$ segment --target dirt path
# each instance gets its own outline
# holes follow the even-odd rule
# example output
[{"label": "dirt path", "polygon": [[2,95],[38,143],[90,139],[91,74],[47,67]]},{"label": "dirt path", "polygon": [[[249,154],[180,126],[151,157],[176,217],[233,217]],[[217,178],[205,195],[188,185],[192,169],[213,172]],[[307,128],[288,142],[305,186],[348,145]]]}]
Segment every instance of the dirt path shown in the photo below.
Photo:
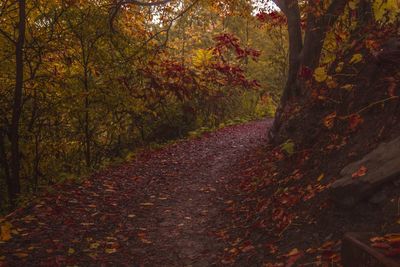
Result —
[{"label": "dirt path", "polygon": [[0,243],[0,266],[102,266],[221,266],[219,256],[226,246],[220,237],[219,229],[230,223],[225,211],[229,197],[225,184],[230,179],[234,179],[231,170],[240,159],[264,143],[270,121],[262,121],[226,128],[198,139],[180,142],[157,151],[149,152],[138,157],[136,161],[95,175],[78,187],[74,185],[63,185],[56,189],[56,193],[49,194],[29,208],[23,209],[6,219],[11,223],[12,239]]}]

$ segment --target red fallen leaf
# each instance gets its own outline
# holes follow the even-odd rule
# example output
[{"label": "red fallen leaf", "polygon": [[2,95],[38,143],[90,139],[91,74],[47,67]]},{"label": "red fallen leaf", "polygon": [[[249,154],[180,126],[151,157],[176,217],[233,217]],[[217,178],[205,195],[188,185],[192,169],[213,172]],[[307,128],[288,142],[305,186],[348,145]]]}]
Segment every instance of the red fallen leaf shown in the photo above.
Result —
[{"label": "red fallen leaf", "polygon": [[334,263],[339,263],[341,261],[341,257],[340,253],[333,253],[328,259],[330,263],[331,261],[332,265]]},{"label": "red fallen leaf", "polygon": [[335,244],[335,242],[333,241],[328,241],[324,243],[320,248],[320,250],[324,250],[331,249]]},{"label": "red fallen leaf", "polygon": [[388,249],[392,247],[388,244],[383,242],[377,242],[379,243],[374,243],[370,245],[375,248]]},{"label": "red fallen leaf", "polygon": [[308,248],[306,251],[306,253],[311,254],[313,254],[317,252],[317,249],[313,248]]},{"label": "red fallen leaf", "polygon": [[299,250],[296,248],[292,250],[287,254],[285,256],[289,258],[286,263],[285,267],[290,267],[294,266],[294,265],[303,255],[303,253]]},{"label": "red fallen leaf", "polygon": [[355,131],[359,125],[361,125],[364,121],[364,119],[358,114],[351,114],[349,118],[349,130],[351,131]]},{"label": "red fallen leaf", "polygon": [[397,86],[396,79],[393,77],[388,77],[384,79],[389,83],[389,85],[387,91],[389,96],[392,97],[396,96],[396,90]]},{"label": "red fallen leaf", "polygon": [[378,236],[370,238],[370,242],[373,243],[381,242],[385,241],[385,238],[383,237]]},{"label": "red fallen leaf", "polygon": [[385,235],[385,238],[388,243],[393,247],[399,247],[400,243],[400,234],[387,234],[389,235]]},{"label": "red fallen leaf", "polygon": [[356,172],[352,174],[352,178],[355,179],[353,178],[361,177],[366,175],[368,169],[363,165],[356,171]]},{"label": "red fallen leaf", "polygon": [[254,246],[250,244],[251,245],[247,245],[241,248],[241,251],[245,253],[249,252],[250,251],[255,249],[255,247]]},{"label": "red fallen leaf", "polygon": [[266,244],[265,246],[268,251],[270,254],[274,254],[278,251],[278,247],[272,244]]},{"label": "red fallen leaf", "polygon": [[153,243],[151,241],[147,239],[146,233],[141,232],[143,233],[138,233],[138,236],[141,242],[145,244],[149,244]]},{"label": "red fallen leaf", "polygon": [[243,243],[239,248],[242,252],[246,252],[245,253],[250,251],[256,248],[251,244],[251,242],[249,240],[244,242]]},{"label": "red fallen leaf", "polygon": [[333,128],[335,120],[337,116],[337,113],[335,112],[332,113],[326,116],[323,120],[323,124],[324,124],[326,128],[331,129]]},{"label": "red fallen leaf", "polygon": [[302,253],[301,252],[299,249],[295,248],[293,249],[289,252],[290,253],[283,255],[286,257],[290,257],[295,256]]}]

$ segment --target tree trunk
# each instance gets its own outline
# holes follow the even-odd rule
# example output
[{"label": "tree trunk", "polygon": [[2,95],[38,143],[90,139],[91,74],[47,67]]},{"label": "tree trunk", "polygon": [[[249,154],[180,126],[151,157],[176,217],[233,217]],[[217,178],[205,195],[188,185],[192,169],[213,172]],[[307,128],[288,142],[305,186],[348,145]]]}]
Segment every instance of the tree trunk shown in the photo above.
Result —
[{"label": "tree trunk", "polygon": [[23,73],[24,69],[24,60],[23,55],[24,51],[26,18],[25,9],[25,0],[19,0],[18,3],[19,9],[18,38],[16,44],[15,56],[16,60],[16,68],[15,85],[12,115],[12,119],[9,131],[9,137],[11,145],[11,153],[10,176],[7,182],[9,198],[12,206],[15,205],[15,201],[20,191],[20,159],[19,136],[19,124],[21,115],[24,77]]},{"label": "tree trunk", "polygon": [[286,5],[285,9],[285,13],[287,17],[288,24],[289,44],[289,68],[288,73],[287,80],[281,101],[281,106],[284,106],[288,100],[298,94],[298,89],[296,83],[297,79],[297,75],[299,71],[300,65],[300,57],[303,47],[301,26],[301,22],[299,6],[297,0],[290,0]]},{"label": "tree trunk", "polygon": [[[6,182],[10,180],[9,164],[8,163],[5,146],[5,141],[6,135],[4,130],[2,129],[0,129],[0,166],[4,172],[4,175]],[[0,199],[0,206],[3,206],[1,202],[5,200],[2,196]]]},{"label": "tree trunk", "polygon": [[304,40],[304,48],[302,52],[301,60],[303,66],[313,71],[317,67],[318,67],[326,35],[329,30],[335,23],[339,17],[343,13],[347,0],[337,0],[332,2],[325,14],[322,17],[318,18],[312,13],[308,14],[307,23],[307,27]]},{"label": "tree trunk", "polygon": [[274,1],[281,9],[284,13],[287,18],[288,25],[289,45],[289,65],[285,87],[283,93],[281,97],[280,104],[277,109],[274,122],[272,127],[269,133],[270,138],[273,139],[276,134],[281,126],[282,120],[283,110],[290,98],[294,97],[299,93],[299,89],[297,85],[297,77],[301,64],[300,57],[303,47],[300,12],[298,2],[297,0],[290,0],[286,1]]},{"label": "tree trunk", "polygon": [[90,128],[90,124],[89,103],[89,94],[88,73],[88,68],[86,63],[85,62],[84,71],[84,83],[85,101],[84,105],[85,109],[85,124],[84,128],[85,140],[85,156],[86,166],[89,168],[91,165],[91,143]]},{"label": "tree trunk", "polygon": [[[301,95],[305,96],[309,95],[305,91],[305,86],[299,83],[298,74],[301,67],[307,68],[309,72],[313,72],[319,63],[326,34],[330,27],[332,27],[336,21],[343,12],[347,0],[334,0],[328,8],[325,14],[318,18],[312,13],[307,13],[307,27],[303,44],[301,28],[301,19],[299,7],[297,0],[276,0],[275,2],[282,10],[287,17],[289,38],[289,68],[287,80],[282,96],[280,105],[277,110],[274,123],[269,133],[271,139],[275,138],[283,122],[282,118],[286,104],[290,99]],[[318,3],[309,3],[309,5],[318,5]]]}]

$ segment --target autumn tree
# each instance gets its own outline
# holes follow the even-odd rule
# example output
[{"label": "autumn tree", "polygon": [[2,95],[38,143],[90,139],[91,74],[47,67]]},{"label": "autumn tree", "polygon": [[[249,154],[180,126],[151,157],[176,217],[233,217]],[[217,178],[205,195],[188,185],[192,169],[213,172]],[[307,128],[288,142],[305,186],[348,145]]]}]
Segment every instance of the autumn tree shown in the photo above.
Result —
[{"label": "autumn tree", "polygon": [[[0,210],[18,203],[18,197],[32,194],[44,187],[74,177],[88,174],[91,170],[129,156],[132,150],[152,142],[158,142],[185,136],[198,129],[213,128],[230,121],[248,119],[263,115],[263,111],[256,112],[255,107],[266,90],[268,82],[260,68],[266,65],[266,54],[261,56],[252,46],[262,47],[263,40],[255,38],[261,31],[266,35],[268,30],[260,28],[247,0],[233,2],[196,0],[192,1],[78,1],[37,0],[33,1],[2,1],[0,8],[0,18],[3,22],[0,27],[0,122]],[[247,21],[247,27],[243,32],[240,26],[243,21]],[[260,78],[262,91],[254,80]],[[264,63],[258,66],[255,61],[259,58]],[[114,16],[110,28],[110,17]]]},{"label": "autumn tree", "polygon": [[[270,134],[274,135],[279,128],[281,123],[281,114],[288,100],[294,97],[299,96],[305,93],[298,75],[301,71],[304,73],[312,73],[318,65],[327,32],[332,27],[343,12],[347,2],[346,0],[316,1],[301,2],[297,0],[274,0],[273,2],[278,6],[285,15],[287,19],[289,42],[289,64],[287,81],[283,91],[280,107],[278,110],[274,125]],[[302,33],[303,23],[305,23],[304,38]],[[304,22],[302,20],[302,13],[304,13]]]}]

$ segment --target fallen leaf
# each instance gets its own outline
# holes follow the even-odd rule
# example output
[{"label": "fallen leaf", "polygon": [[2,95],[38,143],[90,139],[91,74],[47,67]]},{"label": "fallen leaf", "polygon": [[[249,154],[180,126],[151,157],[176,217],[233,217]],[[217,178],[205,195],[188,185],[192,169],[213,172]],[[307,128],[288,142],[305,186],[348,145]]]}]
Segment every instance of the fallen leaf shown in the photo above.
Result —
[{"label": "fallen leaf", "polygon": [[237,248],[233,248],[229,250],[229,253],[236,254],[238,253],[238,249]]},{"label": "fallen leaf", "polygon": [[329,75],[326,81],[326,85],[327,83],[328,88],[333,89],[338,87],[338,84],[335,79],[330,76]]},{"label": "fallen leaf", "polygon": [[0,236],[0,240],[3,241],[8,241],[12,238],[11,235],[11,227],[12,227],[11,223],[7,222],[3,223],[0,228],[1,231]]},{"label": "fallen leaf", "polygon": [[337,113],[335,112],[332,113],[326,116],[323,120],[323,124],[324,124],[326,128],[331,129],[333,128],[335,120],[337,116]]},{"label": "fallen leaf", "polygon": [[295,248],[293,249],[288,253],[283,256],[290,257],[297,255],[301,253],[299,249]]},{"label": "fallen leaf", "polygon": [[351,64],[355,64],[361,62],[363,58],[362,54],[354,54],[352,58],[349,63]]},{"label": "fallen leaf", "polygon": [[377,236],[375,237],[370,238],[370,242],[374,243],[378,242],[382,242],[386,240],[385,239],[384,237]]},{"label": "fallen leaf", "polygon": [[318,82],[324,82],[328,77],[326,69],[323,67],[318,67],[320,68],[316,68],[314,72],[314,79]]},{"label": "fallen leaf", "polygon": [[351,10],[355,10],[357,7],[357,2],[354,0],[352,1],[351,1],[348,3],[349,7]]},{"label": "fallen leaf", "polygon": [[14,253],[13,255],[17,256],[19,258],[25,258],[29,256],[29,254],[25,253],[21,253],[23,252],[19,253]]},{"label": "fallen leaf", "polygon": [[151,241],[147,239],[146,233],[141,232],[143,233],[138,233],[138,236],[141,242],[145,244],[149,244],[153,243]]},{"label": "fallen leaf", "polygon": [[96,242],[97,243],[94,243],[90,244],[90,249],[97,249],[100,245],[100,244]]},{"label": "fallen leaf", "polygon": [[302,256],[302,255],[301,251],[296,248],[293,248],[288,254],[284,255],[289,258],[286,263],[285,267],[290,267],[294,266],[294,265]]},{"label": "fallen leaf", "polygon": [[366,175],[367,171],[367,169],[363,164],[356,172],[352,174],[352,178],[354,179],[355,178],[361,177]]},{"label": "fallen leaf", "polygon": [[322,180],[325,176],[323,172],[317,179],[318,182],[322,181]]},{"label": "fallen leaf", "polygon": [[146,206],[152,206],[155,204],[148,202],[144,203],[142,203],[139,205]]},{"label": "fallen leaf", "polygon": [[108,254],[112,254],[117,252],[117,249],[115,248],[108,248],[110,249],[105,249],[105,252]]},{"label": "fallen leaf", "polygon": [[277,253],[278,249],[278,247],[272,244],[266,244],[265,246],[268,251],[270,254],[274,254]]},{"label": "fallen leaf", "polygon": [[68,249],[68,254],[71,255],[75,253],[75,249],[71,248]]},{"label": "fallen leaf", "polygon": [[246,245],[246,246],[241,248],[241,251],[245,253],[249,252],[250,251],[255,249],[256,248],[252,245]]},{"label": "fallen leaf", "polygon": [[306,251],[306,253],[311,254],[313,254],[317,252],[318,251],[314,248],[308,248]]},{"label": "fallen leaf", "polygon": [[290,139],[289,138],[286,142],[281,145],[282,150],[286,152],[289,155],[293,155],[294,153],[295,146],[294,142]]},{"label": "fallen leaf", "polygon": [[358,127],[360,125],[364,122],[364,119],[358,114],[352,114],[349,118],[349,130],[351,131],[355,131]]},{"label": "fallen leaf", "polygon": [[344,66],[344,62],[339,62],[341,63],[338,63],[337,67],[335,69],[336,73],[338,73],[342,71]]},{"label": "fallen leaf", "polygon": [[388,244],[383,242],[379,242],[371,244],[372,247],[376,248],[387,249],[388,249],[392,247]]},{"label": "fallen leaf", "polygon": [[396,96],[396,92],[397,84],[396,79],[393,77],[388,77],[385,79],[389,84],[388,88],[387,90],[388,94],[390,97],[394,97]]},{"label": "fallen leaf", "polygon": [[388,234],[390,235],[385,235],[385,238],[391,245],[400,244],[400,234]]},{"label": "fallen leaf", "polygon": [[353,89],[354,85],[350,84],[345,84],[347,85],[341,86],[341,90],[342,89],[349,91]]}]

